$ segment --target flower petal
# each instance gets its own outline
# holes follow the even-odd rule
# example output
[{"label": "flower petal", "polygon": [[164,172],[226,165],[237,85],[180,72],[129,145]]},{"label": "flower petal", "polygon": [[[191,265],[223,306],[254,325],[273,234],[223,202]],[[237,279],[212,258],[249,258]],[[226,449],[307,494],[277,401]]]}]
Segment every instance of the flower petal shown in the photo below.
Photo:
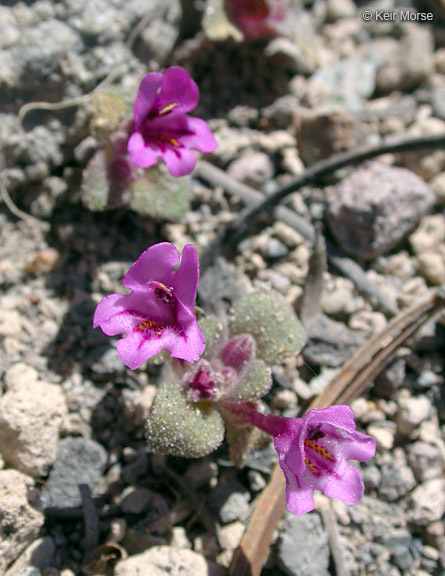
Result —
[{"label": "flower petal", "polygon": [[185,146],[203,153],[210,153],[216,150],[218,143],[215,138],[208,125],[205,121],[199,118],[191,117],[187,117],[186,133],[180,136],[180,142]]},{"label": "flower petal", "polygon": [[283,459],[286,467],[295,475],[301,475],[305,468],[304,461],[304,446],[300,444],[299,437],[301,436],[302,424],[301,419],[282,418],[282,422],[286,424],[287,429],[285,433],[281,433],[274,438],[274,446],[280,458],[280,466]]},{"label": "flower petal", "polygon": [[161,89],[158,100],[160,109],[159,112],[162,117],[162,111],[171,105],[176,104],[171,113],[174,114],[179,113],[183,114],[193,109],[197,106],[199,98],[199,91],[198,87],[184,68],[177,66],[173,66],[165,70],[162,75],[162,80]]},{"label": "flower petal", "polygon": [[127,148],[130,160],[135,166],[142,168],[147,168],[156,164],[158,157],[162,154],[160,149],[154,142],[145,142],[141,133],[139,132],[135,132],[129,137]]},{"label": "flower petal", "polygon": [[358,432],[354,432],[353,434],[345,436],[342,440],[341,449],[344,458],[349,459],[356,460],[364,463],[374,457],[376,448],[376,443],[375,439],[365,434]]},{"label": "flower petal", "polygon": [[197,323],[195,321],[186,328],[184,333],[174,341],[174,343],[171,349],[167,348],[169,350],[172,357],[179,358],[193,363],[199,359],[203,352],[205,347],[205,339],[203,334]]},{"label": "flower petal", "polygon": [[151,72],[153,73],[146,74],[141,81],[134,105],[134,120],[136,131],[140,127],[143,121],[151,110],[152,110],[158,98],[158,90],[163,80],[163,75],[159,72]]},{"label": "flower petal", "polygon": [[326,496],[336,498],[349,505],[356,505],[362,498],[364,491],[364,485],[359,471],[354,467],[343,461],[340,466],[336,469],[334,474],[322,477],[322,486],[318,487]]},{"label": "flower petal", "polygon": [[132,299],[132,295],[123,295],[113,294],[102,299],[95,311],[93,321],[93,327],[95,328],[99,326],[106,335],[111,336],[130,333],[137,326],[146,319],[145,313],[140,312],[137,300]]},{"label": "flower petal", "polygon": [[297,515],[301,515],[314,509],[315,507],[313,499],[313,489],[310,484],[306,482],[303,476],[297,477],[293,471],[287,468],[280,458],[280,465],[285,476],[286,484],[286,504],[289,511]]},{"label": "flower petal", "polygon": [[185,148],[174,148],[166,143],[166,148],[162,153],[162,157],[166,164],[171,175],[176,178],[190,174],[193,170],[196,164],[196,158],[193,152]]},{"label": "flower petal", "polygon": [[184,306],[193,312],[199,277],[199,263],[196,249],[193,244],[188,244],[183,247],[180,264],[175,274],[173,282],[175,293]]},{"label": "flower petal", "polygon": [[168,287],[174,285],[174,269],[178,263],[179,259],[179,255],[172,243],[164,242],[151,246],[143,252],[130,268],[123,280],[123,284],[126,288],[134,290],[144,288],[149,281],[155,280],[164,284]]},{"label": "flower petal", "polygon": [[317,409],[309,410],[303,418],[307,427],[309,425],[324,424],[328,424],[351,433],[355,432],[356,428],[354,418],[354,414],[350,407],[345,405],[334,405],[324,409]]},{"label": "flower petal", "polygon": [[135,332],[117,342],[117,348],[119,356],[125,365],[134,370],[143,364],[146,360],[162,351],[165,348],[162,342],[161,338],[145,338],[141,333]]}]

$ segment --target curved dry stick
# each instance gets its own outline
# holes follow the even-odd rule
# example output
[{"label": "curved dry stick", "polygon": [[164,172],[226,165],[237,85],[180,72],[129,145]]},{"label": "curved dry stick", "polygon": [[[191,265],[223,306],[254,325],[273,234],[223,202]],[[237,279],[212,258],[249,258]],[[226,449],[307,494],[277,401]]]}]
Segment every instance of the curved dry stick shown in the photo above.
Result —
[{"label": "curved dry stick", "polygon": [[319,161],[308,168],[291,182],[265,198],[264,201],[246,210],[223,230],[207,248],[200,259],[201,265],[204,266],[214,259],[215,255],[221,252],[222,247],[233,248],[243,239],[254,226],[262,214],[270,213],[285,197],[306,185],[315,183],[322,178],[344,167],[357,164],[384,154],[406,151],[421,148],[445,148],[445,133],[418,137],[410,137],[404,136],[397,138],[392,138],[382,143],[367,146],[351,151],[336,154],[325,160]]},{"label": "curved dry stick", "polygon": [[[400,314],[389,323],[386,328],[358,350],[311,405],[310,408],[321,408],[340,403],[349,403],[360,395],[372,382],[393,356],[397,348],[405,342],[424,324],[429,321],[445,308],[445,289],[442,288]],[[274,469],[269,483],[263,491],[253,512],[242,540],[234,555],[229,571],[229,576],[259,576],[266,558],[273,533],[285,509],[285,481],[278,463]]]}]

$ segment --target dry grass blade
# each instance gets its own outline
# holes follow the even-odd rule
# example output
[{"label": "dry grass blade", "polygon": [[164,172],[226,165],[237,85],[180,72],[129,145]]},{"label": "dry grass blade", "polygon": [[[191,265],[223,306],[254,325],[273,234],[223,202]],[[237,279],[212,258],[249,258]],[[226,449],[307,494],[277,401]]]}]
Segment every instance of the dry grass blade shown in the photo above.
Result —
[{"label": "dry grass blade", "polygon": [[[443,310],[445,306],[445,290],[442,288],[405,311],[392,320],[384,330],[359,349],[353,357],[343,367],[332,381],[310,406],[310,408],[323,408],[333,404],[349,403],[360,395],[391,359],[397,349],[405,342],[422,326]],[[247,529],[239,546],[234,555],[229,572],[229,576],[259,576],[267,554],[272,536],[285,509],[285,483],[280,467],[276,465],[269,483],[262,493],[250,519]]]}]

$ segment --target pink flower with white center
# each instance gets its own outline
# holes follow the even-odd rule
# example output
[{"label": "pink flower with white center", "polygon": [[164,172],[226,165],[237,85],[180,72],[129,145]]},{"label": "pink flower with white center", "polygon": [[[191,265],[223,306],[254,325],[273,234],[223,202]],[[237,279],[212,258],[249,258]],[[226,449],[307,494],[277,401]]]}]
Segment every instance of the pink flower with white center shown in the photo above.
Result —
[{"label": "pink flower with white center", "polygon": [[259,428],[274,437],[274,446],[279,456],[279,464],[284,473],[286,481],[286,500],[288,509],[298,516],[314,509],[313,490],[319,490],[329,497],[336,498],[349,505],[357,505],[364,493],[364,485],[358,469],[349,464],[349,459],[364,462],[372,458],[375,453],[375,440],[367,435],[356,431],[353,412],[348,406],[342,405],[310,410],[303,418],[287,418],[261,414],[255,409],[253,403],[242,406],[230,406],[238,422],[247,422]]},{"label": "pink flower with white center", "polygon": [[167,69],[163,72],[153,72],[145,75],[141,82],[134,105],[134,131],[128,140],[128,151],[131,162],[138,167],[145,168],[155,165],[159,156],[163,159],[172,176],[179,177],[192,173],[196,163],[196,156],[190,149],[203,153],[213,152],[217,147],[217,143],[206,122],[201,119],[188,116],[187,113],[196,107],[199,99],[199,88],[184,68],[176,66]]},{"label": "pink flower with white center", "polygon": [[278,33],[284,22],[286,15],[287,0],[225,0],[225,8],[229,18],[243,33],[246,38],[252,39],[273,36]]},{"label": "pink flower with white center", "polygon": [[152,246],[142,253],[123,278],[123,285],[132,292],[125,295],[113,294],[104,298],[98,305],[94,314],[93,327],[100,327],[104,333],[110,336],[121,334],[126,336],[117,343],[118,352],[121,359],[128,367],[134,370],[140,366],[149,358],[166,349],[172,357],[194,362],[198,360],[205,347],[204,335],[198,326],[194,312],[194,306],[199,276],[199,263],[195,247],[190,244],[184,247],[179,268],[179,253],[171,243],[163,242]]}]

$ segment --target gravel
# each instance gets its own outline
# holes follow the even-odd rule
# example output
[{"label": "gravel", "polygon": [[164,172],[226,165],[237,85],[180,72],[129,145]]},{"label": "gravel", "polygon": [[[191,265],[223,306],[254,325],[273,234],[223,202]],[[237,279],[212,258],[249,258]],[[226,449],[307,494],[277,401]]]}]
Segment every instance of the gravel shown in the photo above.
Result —
[{"label": "gravel", "polygon": [[[435,16],[433,23],[362,21],[362,8],[351,0],[293,3],[290,36],[262,42],[209,41],[199,29],[199,14],[180,15],[189,2],[174,0],[73,0],[25,2],[9,1],[0,6],[0,163],[10,195],[19,208],[42,221],[19,220],[0,204],[0,573],[10,576],[74,576],[82,571],[87,541],[78,483],[89,485],[99,518],[99,546],[120,544],[114,575],[224,574],[277,457],[271,445],[256,448],[247,458],[245,470],[237,470],[230,464],[226,445],[202,460],[190,461],[151,454],[144,441],[144,426],[157,388],[160,366],[131,372],[119,361],[114,341],[91,327],[95,305],[105,295],[122,290],[121,277],[147,245],[166,240],[181,245],[192,242],[201,250],[244,205],[219,187],[192,178],[187,193],[191,208],[179,221],[169,223],[136,213],[127,205],[93,214],[81,201],[82,174],[104,141],[90,101],[60,111],[32,110],[21,123],[16,114],[23,103],[34,101],[56,102],[86,94],[111,72],[116,71],[115,85],[107,94],[124,94],[129,112],[140,79],[146,72],[177,64],[188,69],[200,88],[200,102],[195,114],[209,120],[220,146],[207,160],[267,194],[315,162],[334,153],[406,133],[419,136],[445,132],[445,56],[439,22],[445,13],[440,2],[426,2]],[[358,429],[377,439],[376,459],[360,465],[366,495],[355,508],[333,502],[342,555],[349,574],[438,575],[445,571],[444,480],[443,318],[435,319],[403,348],[354,406]],[[288,197],[287,206],[303,218],[316,220],[338,249],[354,259],[400,313],[445,282],[445,151],[414,150],[341,171]],[[331,268],[325,274],[321,312],[308,327],[309,339],[301,357],[292,358],[273,372],[279,376],[265,401],[273,413],[291,416],[304,409],[363,342],[376,334],[392,319]],[[226,315],[241,295],[273,286],[299,313],[311,249],[309,242],[285,223],[265,218],[240,246],[238,252],[216,259],[199,281],[199,305],[205,312]],[[265,576],[332,574],[337,571],[326,528],[317,511],[303,517],[283,516],[264,570]],[[146,22],[133,45],[128,42],[136,24],[147,14]],[[110,123],[120,114],[115,107],[99,120]],[[95,564],[91,573],[111,573],[113,568]],[[400,2],[386,0],[385,10],[396,10]]]}]

